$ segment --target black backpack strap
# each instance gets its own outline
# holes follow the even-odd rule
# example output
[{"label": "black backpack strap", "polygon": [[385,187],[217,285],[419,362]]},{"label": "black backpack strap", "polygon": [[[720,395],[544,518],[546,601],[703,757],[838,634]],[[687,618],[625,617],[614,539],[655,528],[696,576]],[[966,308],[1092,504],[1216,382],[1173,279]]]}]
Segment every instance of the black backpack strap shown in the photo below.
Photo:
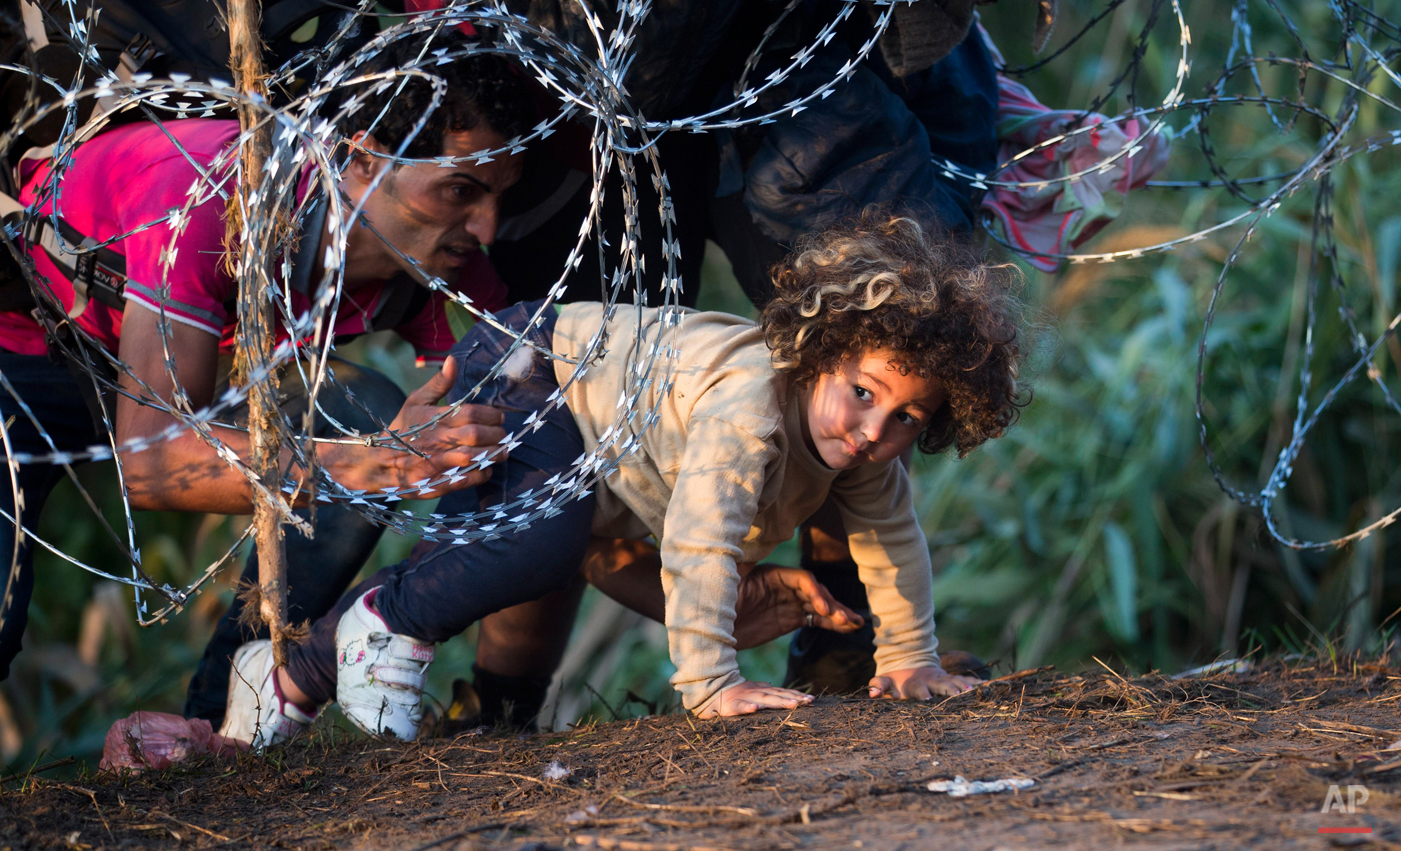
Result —
[{"label": "black backpack strap", "polygon": [[[0,311],[29,311],[35,307],[35,300],[19,263],[7,245],[0,243]],[[22,205],[10,195],[0,192],[0,226],[4,227],[10,243],[18,246],[20,242],[20,226],[22,219]]]},{"label": "black backpack strap", "polygon": [[[86,236],[59,218],[57,234],[51,220],[47,217],[35,222],[36,242],[71,281],[75,292],[74,310],[80,312],[87,300],[95,300],[121,311],[125,306],[124,290],[127,281],[125,256],[108,247],[94,248],[97,244],[96,240]],[[61,252],[59,236],[68,245],[90,249],[85,253],[77,255]]]}]

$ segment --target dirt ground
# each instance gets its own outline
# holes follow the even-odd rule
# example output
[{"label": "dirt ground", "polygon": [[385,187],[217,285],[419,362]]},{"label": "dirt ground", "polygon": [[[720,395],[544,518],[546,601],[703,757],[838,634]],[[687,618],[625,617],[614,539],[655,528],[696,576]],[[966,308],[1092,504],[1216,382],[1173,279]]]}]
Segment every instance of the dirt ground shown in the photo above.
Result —
[{"label": "dirt ground", "polygon": [[[1275,663],[1203,679],[1121,678],[1109,672],[1071,676],[1045,671],[1016,674],[938,705],[824,698],[808,708],[708,723],[674,715],[583,725],[567,733],[520,736],[503,733],[427,739],[408,745],[354,738],[330,725],[264,756],[212,758],[145,775],[96,774],[65,782],[32,777],[8,780],[0,793],[0,848],[148,848],[187,847],[469,849],[562,849],[576,847],[638,851],[726,849],[874,849],[1076,847],[1232,848],[1401,847],[1401,670],[1368,663]],[[957,776],[973,780],[1028,778],[1035,784],[1020,791],[955,797],[926,790],[927,783]],[[1321,833],[1332,827],[1371,832]]]}]

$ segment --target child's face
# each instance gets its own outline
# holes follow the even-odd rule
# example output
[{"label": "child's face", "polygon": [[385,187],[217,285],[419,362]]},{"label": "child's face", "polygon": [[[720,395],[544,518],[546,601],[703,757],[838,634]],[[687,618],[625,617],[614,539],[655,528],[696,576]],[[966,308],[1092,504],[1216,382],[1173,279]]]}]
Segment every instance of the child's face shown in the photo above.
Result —
[{"label": "child's face", "polygon": [[901,374],[895,354],[889,351],[871,351],[848,359],[832,373],[823,373],[804,390],[804,434],[810,447],[828,467],[839,470],[849,469],[862,464],[886,462],[898,457],[915,442],[921,431],[944,402],[943,390],[937,381],[911,374]]}]

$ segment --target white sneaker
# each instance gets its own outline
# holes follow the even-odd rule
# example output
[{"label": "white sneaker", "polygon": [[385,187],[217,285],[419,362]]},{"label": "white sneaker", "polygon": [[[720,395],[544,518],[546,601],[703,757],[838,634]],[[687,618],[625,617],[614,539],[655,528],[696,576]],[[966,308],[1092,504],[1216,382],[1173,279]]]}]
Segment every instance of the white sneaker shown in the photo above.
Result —
[{"label": "white sneaker", "polygon": [[233,657],[229,685],[225,720],[219,731],[220,735],[248,743],[257,751],[286,741],[308,728],[316,715],[308,715],[283,697],[275,672],[271,641],[260,640],[244,644]]},{"label": "white sneaker", "polygon": [[406,741],[415,740],[423,717],[421,701],[427,667],[434,657],[434,645],[406,636],[392,633],[382,618],[370,605],[378,587],[360,597],[339,621],[336,633],[337,665],[337,701],[344,715],[369,735],[393,737]]}]

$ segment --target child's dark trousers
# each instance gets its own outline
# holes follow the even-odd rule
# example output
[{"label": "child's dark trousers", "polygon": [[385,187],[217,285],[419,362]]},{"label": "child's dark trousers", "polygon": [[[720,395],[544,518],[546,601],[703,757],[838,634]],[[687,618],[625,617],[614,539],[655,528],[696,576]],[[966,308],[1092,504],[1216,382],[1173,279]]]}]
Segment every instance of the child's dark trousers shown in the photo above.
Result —
[{"label": "child's dark trousers", "polygon": [[[342,615],[368,590],[379,585],[373,604],[393,632],[434,643],[447,640],[488,614],[538,598],[569,583],[578,572],[589,540],[594,502],[591,496],[556,505],[563,513],[536,522],[530,528],[459,546],[446,542],[417,547],[409,559],[384,569],[345,594],[334,608],[314,624],[309,640],[290,649],[288,672],[299,687],[320,704],[334,700],[336,683],[335,630]],[[487,384],[473,402],[496,407],[505,414],[504,430],[521,440],[483,485],[444,496],[436,512],[449,516],[476,511],[511,499],[528,490],[548,493],[547,478],[568,472],[584,450],[583,440],[566,405],[551,411],[541,429],[522,432],[523,423],[558,389],[552,362],[537,354],[524,377],[499,376]],[[511,343],[510,337],[480,322],[452,350],[460,369],[450,400],[460,399],[492,369]],[[519,304],[497,315],[503,326],[523,330],[540,303]],[[530,332],[530,340],[550,352],[556,315],[550,308],[543,323]]]}]

